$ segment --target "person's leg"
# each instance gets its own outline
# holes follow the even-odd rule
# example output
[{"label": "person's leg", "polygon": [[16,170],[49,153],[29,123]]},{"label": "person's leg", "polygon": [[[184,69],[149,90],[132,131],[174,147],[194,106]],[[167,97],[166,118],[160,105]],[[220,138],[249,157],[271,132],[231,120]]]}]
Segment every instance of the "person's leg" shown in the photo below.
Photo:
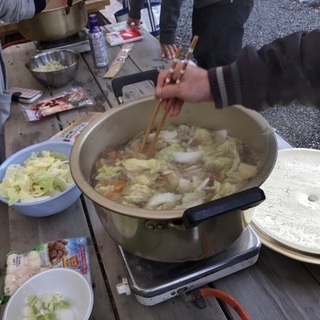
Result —
[{"label": "person's leg", "polygon": [[229,64],[235,60],[242,46],[242,42],[244,30],[244,24],[248,18],[252,9],[253,4],[253,0],[224,0],[202,8],[194,7],[193,12],[192,23],[193,35],[198,35],[199,39],[194,52],[194,56],[199,66],[208,69],[216,66]]}]

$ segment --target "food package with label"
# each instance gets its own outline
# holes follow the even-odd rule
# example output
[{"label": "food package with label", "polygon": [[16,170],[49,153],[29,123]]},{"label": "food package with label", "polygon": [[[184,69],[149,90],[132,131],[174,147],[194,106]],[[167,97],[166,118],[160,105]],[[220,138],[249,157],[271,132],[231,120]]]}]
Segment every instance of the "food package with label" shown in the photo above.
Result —
[{"label": "food package with label", "polygon": [[143,35],[142,32],[138,28],[132,27],[124,27],[123,29],[107,33],[106,35],[106,39],[110,46],[120,45],[126,43],[132,42],[143,39]]},{"label": "food package with label", "polygon": [[116,57],[110,66],[109,69],[103,77],[106,78],[112,78],[119,72],[121,68],[128,56],[134,45],[133,43],[127,43],[129,44],[124,44],[121,49],[118,53]]},{"label": "food package with label", "polygon": [[63,141],[67,142],[74,143],[77,138],[80,134],[86,127],[89,123],[89,122],[98,117],[101,113],[97,112],[89,112],[89,113],[77,120],[61,131],[60,131],[49,139],[50,140],[59,141]]},{"label": "food package with label", "polygon": [[87,239],[84,237],[73,238],[59,239],[38,245],[36,248],[26,253],[11,252],[7,254],[6,259],[5,272],[3,278],[3,284],[0,297],[0,304],[6,303],[14,292],[26,281],[34,275],[45,270],[52,268],[64,267],[73,269],[81,273],[91,285],[91,277],[89,259],[89,253]]},{"label": "food package with label", "polygon": [[73,88],[69,91],[61,93],[48,99],[42,100],[35,104],[23,105],[22,106],[27,121],[35,121],[40,120],[48,116],[64,111],[81,107],[92,106],[95,104],[94,100],[85,92],[83,88],[77,87],[79,88]]}]

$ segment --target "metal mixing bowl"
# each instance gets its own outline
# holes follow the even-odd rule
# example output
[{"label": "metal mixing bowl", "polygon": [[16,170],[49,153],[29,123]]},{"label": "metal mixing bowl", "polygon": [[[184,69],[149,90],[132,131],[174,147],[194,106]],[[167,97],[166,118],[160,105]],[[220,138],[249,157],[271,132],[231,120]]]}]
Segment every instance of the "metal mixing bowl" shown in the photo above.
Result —
[{"label": "metal mixing bowl", "polygon": [[[79,60],[80,54],[71,50],[52,50],[54,51],[49,51],[38,54],[30,58],[30,60],[26,62],[25,66],[31,73],[40,83],[46,87],[58,88],[64,86],[68,84],[75,79],[79,66]],[[46,68],[57,62],[61,64],[64,68],[60,70],[42,71],[36,70],[36,69],[45,67]]]}]

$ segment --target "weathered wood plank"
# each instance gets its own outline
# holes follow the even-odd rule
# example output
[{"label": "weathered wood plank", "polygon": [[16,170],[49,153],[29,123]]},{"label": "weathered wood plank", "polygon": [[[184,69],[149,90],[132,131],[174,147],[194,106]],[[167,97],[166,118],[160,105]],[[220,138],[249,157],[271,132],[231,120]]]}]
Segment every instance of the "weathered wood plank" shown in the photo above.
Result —
[{"label": "weathered wood plank", "polygon": [[[319,291],[320,287],[311,274],[306,269],[304,264],[274,252],[263,246],[260,256],[257,263],[249,268],[214,282],[214,286],[227,292],[239,300],[252,318],[252,320],[265,320],[276,319],[287,320],[320,319],[320,304]],[[312,266],[319,278],[320,272],[320,266]]]},{"label": "weathered wood plank", "polygon": [[[18,126],[14,127],[7,128],[8,135],[15,137],[16,142],[13,142],[14,145],[18,145],[22,148],[30,144],[42,141],[48,139],[60,130],[60,125],[65,127],[84,115],[86,112],[102,112],[110,108],[104,95],[96,84],[91,72],[84,60],[81,57],[78,72],[74,81],[68,85],[62,88],[52,89],[47,89],[38,82],[24,66],[26,60],[36,53],[33,43],[28,43],[23,45],[23,51],[20,45],[13,46],[6,49],[6,53],[8,70],[8,81],[10,86],[20,86],[30,88],[35,88],[43,91],[43,95],[40,100],[69,90],[73,87],[81,87],[95,102],[95,106],[84,107],[59,113],[59,118],[53,115],[41,120],[27,123],[27,121],[23,115],[20,105],[16,103],[12,104],[10,121],[14,121]],[[17,132],[17,128],[23,127],[25,131],[23,135]]]},{"label": "weathered wood plank", "polygon": [[[21,253],[27,252],[39,244],[60,238],[81,237],[87,237],[89,242],[89,250],[91,265],[91,271],[95,303],[91,319],[95,319],[100,320],[102,314],[108,314],[108,319],[115,319],[110,301],[108,297],[108,293],[102,275],[93,244],[87,224],[80,200],[77,200],[71,207],[60,213],[51,217],[37,218],[27,217],[15,212],[13,209],[9,210],[9,217],[10,247],[8,251],[8,241],[4,242],[8,253],[11,250]],[[1,267],[5,262],[3,253],[0,258]],[[1,228],[6,226],[1,225]],[[2,216],[1,221],[4,219]]]},{"label": "weathered wood plank", "polygon": [[304,265],[306,268],[313,276],[317,281],[319,284],[320,286],[320,267],[319,265],[309,264],[305,263]]},{"label": "weathered wood plank", "polygon": [[[0,202],[0,257],[5,257],[5,256],[10,250],[10,243],[9,224],[8,209],[6,205],[4,203]],[[0,262],[0,275],[3,274],[4,270],[4,264]],[[2,261],[1,258],[0,261]]]},{"label": "weathered wood plank", "polygon": [[[91,265],[91,270],[95,299],[94,307],[91,319],[101,319],[101,315],[108,315],[109,320],[115,319],[113,309],[109,297],[107,288],[100,267],[84,212],[80,200],[77,200],[71,207],[60,213],[51,217],[39,218],[32,218],[21,215],[1,204],[0,210],[1,214],[0,219],[0,238],[1,244],[0,255],[0,265],[3,266],[5,262],[5,254],[12,250],[17,251],[22,253],[30,250],[38,244],[59,238],[74,237],[83,236],[89,238],[89,246]],[[7,156],[31,144],[47,140],[61,129],[56,116],[51,116],[42,120],[30,123],[26,121],[18,104],[13,104],[10,117],[5,127],[6,150]],[[18,47],[13,47],[6,49],[6,55],[8,64],[9,86],[22,86],[43,89],[47,95],[50,93],[34,80],[30,74],[24,67],[24,62],[27,56],[32,53],[32,49],[28,43],[26,50],[22,50]],[[73,121],[81,115],[77,110],[65,111],[69,114],[65,119],[74,119]],[[97,89],[91,84],[92,92],[99,93]],[[79,83],[85,83],[80,77],[79,77]],[[107,104],[103,102],[105,108],[109,108]],[[92,75],[86,68],[87,75]],[[60,123],[69,124],[65,120]],[[87,66],[82,62],[84,68]],[[93,110],[88,108],[88,112]],[[53,92],[58,92],[58,89]]]},{"label": "weathered wood plank", "polygon": [[[159,42],[148,32],[144,30],[144,39],[135,42],[130,54],[121,69],[115,77],[119,77],[153,69],[163,69],[171,64],[170,60],[160,58],[160,49]],[[124,101],[132,101],[148,95],[152,95],[154,92],[154,86],[148,80],[134,85],[129,85],[124,88]],[[118,104],[113,92],[111,83],[112,79],[106,79],[102,77],[106,73],[107,69],[95,69],[94,67],[93,72],[97,82],[105,94],[108,102],[112,106],[117,106]],[[120,46],[116,46],[112,47],[108,46],[109,62],[112,63],[121,48]],[[90,53],[85,53],[84,58],[89,65],[93,65],[92,57]],[[154,52],[159,52],[159,56]]]}]

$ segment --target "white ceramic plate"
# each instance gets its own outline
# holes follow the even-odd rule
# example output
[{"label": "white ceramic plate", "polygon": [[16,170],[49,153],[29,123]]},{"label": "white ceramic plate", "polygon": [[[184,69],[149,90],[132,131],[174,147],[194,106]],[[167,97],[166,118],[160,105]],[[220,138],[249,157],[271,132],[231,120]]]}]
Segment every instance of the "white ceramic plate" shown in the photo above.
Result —
[{"label": "white ceramic plate", "polygon": [[297,251],[286,246],[262,233],[259,229],[254,227],[254,223],[253,225],[251,225],[256,232],[260,239],[263,244],[267,247],[283,255],[296,260],[304,262],[309,263],[320,265],[320,256],[307,253],[304,253],[300,251]]},{"label": "white ceramic plate", "polygon": [[[265,245],[273,248],[278,245],[283,246],[276,251],[283,253],[286,247],[291,253],[298,252],[304,255],[320,255],[320,150],[306,149],[287,149],[278,151],[278,158],[274,169],[261,188],[265,192],[266,200],[261,204],[255,208],[252,220],[252,226],[259,233],[265,235],[261,240]],[[276,241],[271,245],[272,239]],[[315,258],[319,260],[320,256]]]}]

